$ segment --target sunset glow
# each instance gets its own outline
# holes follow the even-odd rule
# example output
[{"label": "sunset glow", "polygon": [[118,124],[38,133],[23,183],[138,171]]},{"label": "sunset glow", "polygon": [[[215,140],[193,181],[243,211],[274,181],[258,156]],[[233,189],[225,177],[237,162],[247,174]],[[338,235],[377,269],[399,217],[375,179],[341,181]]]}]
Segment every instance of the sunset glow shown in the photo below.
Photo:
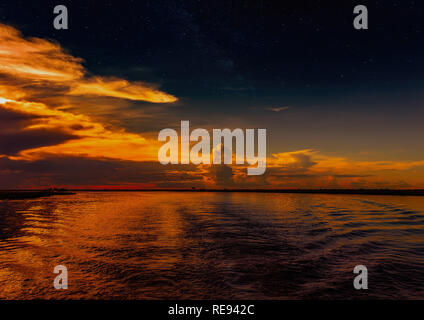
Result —
[{"label": "sunset glow", "polygon": [[[72,55],[58,43],[43,39],[25,37],[14,27],[0,24],[0,108],[12,121],[1,132],[7,140],[4,150],[0,150],[2,159],[8,159],[8,166],[22,162],[54,161],[59,158],[75,157],[92,161],[122,161],[121,165],[127,166],[126,161],[134,162],[138,165],[157,163],[158,150],[161,144],[157,140],[157,132],[129,131],[125,125],[132,117],[124,118],[128,103],[139,101],[160,105],[159,110],[180,100],[173,95],[159,90],[158,85],[142,81],[131,81],[117,77],[91,75],[83,65],[83,59]],[[342,153],[329,155],[316,149],[300,148],[292,151],[270,152],[267,157],[267,171],[264,177],[250,177],[245,174],[246,166],[233,164],[220,167],[211,165],[186,166],[182,165],[169,168],[154,164],[155,178],[144,178],[140,176],[116,176],[109,182],[116,186],[132,183],[160,187],[192,187],[277,188],[320,188],[324,187],[339,188],[372,187],[415,188],[424,187],[424,179],[417,172],[423,172],[424,160],[385,161],[383,157],[375,160],[351,159]],[[31,172],[26,172],[27,177],[11,186],[32,187]],[[283,142],[277,144],[273,143],[268,149],[287,150]],[[113,110],[101,116],[93,112],[93,105],[99,110]],[[282,107],[268,109],[272,111],[288,112],[293,108]],[[17,141],[14,146],[5,147],[21,135],[22,146]],[[170,120],[163,126],[175,127],[176,123]],[[84,98],[90,99],[90,108],[84,106]],[[49,183],[56,183],[54,177],[49,176]],[[87,186],[87,181],[80,181],[81,186]],[[5,177],[1,181],[14,181]],[[139,117],[144,117],[141,109]],[[119,122],[114,121],[118,114]]]}]

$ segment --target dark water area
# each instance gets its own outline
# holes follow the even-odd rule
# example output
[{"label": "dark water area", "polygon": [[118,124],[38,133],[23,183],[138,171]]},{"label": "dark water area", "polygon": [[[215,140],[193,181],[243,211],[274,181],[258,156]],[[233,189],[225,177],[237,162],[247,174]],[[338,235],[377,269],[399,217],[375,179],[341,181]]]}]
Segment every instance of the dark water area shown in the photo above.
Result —
[{"label": "dark water area", "polygon": [[[424,299],[424,201],[421,197],[397,196],[241,193],[162,192],[80,192],[75,195],[22,200],[0,200],[0,299],[7,299],[199,299]],[[53,270],[56,265],[66,265],[69,275],[69,289],[57,291],[53,286],[54,275]],[[368,269],[368,290],[355,290],[353,285],[355,265],[365,265]]]}]

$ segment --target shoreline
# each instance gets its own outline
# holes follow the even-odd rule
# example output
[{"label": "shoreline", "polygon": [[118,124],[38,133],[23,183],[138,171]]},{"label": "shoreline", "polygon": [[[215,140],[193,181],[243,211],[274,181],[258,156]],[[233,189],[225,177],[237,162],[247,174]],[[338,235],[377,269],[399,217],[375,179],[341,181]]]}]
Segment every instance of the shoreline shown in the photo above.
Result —
[{"label": "shoreline", "polygon": [[212,192],[257,193],[288,193],[311,194],[338,194],[367,195],[389,195],[418,196],[424,196],[424,189],[408,189],[404,190],[400,189],[135,189],[131,190],[109,189],[75,189],[71,191],[90,192]]},{"label": "shoreline", "polygon": [[275,193],[320,194],[345,195],[379,195],[402,196],[424,196],[424,189],[409,189],[405,190],[393,189],[273,189],[195,189],[119,189],[70,189],[72,190],[61,191],[39,190],[0,190],[0,200],[7,200],[28,199],[45,197],[57,195],[73,195],[79,192],[218,192],[251,193]]},{"label": "shoreline", "polygon": [[47,197],[57,195],[72,195],[76,194],[75,192],[67,191],[57,191],[35,190],[30,191],[26,190],[19,190],[9,191],[3,190],[5,191],[0,191],[0,200],[11,200],[32,199],[36,198]]}]

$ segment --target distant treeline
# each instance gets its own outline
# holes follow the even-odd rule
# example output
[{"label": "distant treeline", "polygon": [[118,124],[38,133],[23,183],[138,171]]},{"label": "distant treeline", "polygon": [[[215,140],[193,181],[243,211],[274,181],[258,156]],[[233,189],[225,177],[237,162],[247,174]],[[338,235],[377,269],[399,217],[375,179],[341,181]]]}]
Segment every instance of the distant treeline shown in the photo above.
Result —
[{"label": "distant treeline", "polygon": [[0,190],[0,200],[9,199],[21,199],[36,198],[57,195],[70,195],[75,194],[76,191],[85,192],[218,192],[261,193],[288,193],[311,194],[341,194],[364,195],[390,195],[413,196],[424,196],[424,189],[352,189],[199,189],[194,188],[190,189],[136,189],[132,190],[126,189],[75,189],[71,190],[61,189],[35,190]]},{"label": "distant treeline", "polygon": [[43,197],[57,195],[66,195],[75,194],[74,192],[70,192],[65,190],[50,189],[48,190],[12,190],[14,191],[8,190],[0,191],[0,200],[4,200],[6,199],[11,200],[26,199]]},{"label": "distant treeline", "polygon": [[424,195],[424,189],[212,189],[192,188],[190,189],[74,189],[73,191],[107,192],[244,192],[267,193],[296,193],[319,194],[347,194],[380,195],[416,195],[420,196]]}]

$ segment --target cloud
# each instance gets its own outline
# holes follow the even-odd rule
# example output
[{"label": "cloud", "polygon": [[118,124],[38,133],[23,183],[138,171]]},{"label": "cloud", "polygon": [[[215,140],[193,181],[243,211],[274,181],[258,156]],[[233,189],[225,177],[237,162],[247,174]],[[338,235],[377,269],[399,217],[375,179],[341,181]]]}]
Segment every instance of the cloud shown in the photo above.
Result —
[{"label": "cloud", "polygon": [[216,186],[223,187],[228,187],[233,186],[234,182],[233,177],[234,179],[234,174],[232,169],[231,166],[223,165],[211,165],[209,168],[209,174],[211,179],[212,179]]},{"label": "cloud", "polygon": [[30,148],[59,144],[78,137],[64,129],[59,127],[52,128],[44,127],[31,127],[39,121],[42,121],[38,116],[22,112],[19,110],[6,109],[0,108],[0,154],[9,155],[15,155],[22,150]]},{"label": "cloud", "polygon": [[70,95],[81,95],[104,96],[120,98],[131,100],[137,100],[158,103],[168,103],[177,101],[177,98],[173,96],[160,91],[153,86],[149,86],[140,82],[135,82],[131,83],[125,80],[114,78],[109,78],[94,77],[82,80],[72,86],[69,92]]},{"label": "cloud", "polygon": [[[24,38],[18,30],[10,26],[0,24],[0,73],[3,78],[3,83],[9,83],[9,90],[13,98],[28,98],[28,93],[46,90],[51,92],[53,86],[70,95],[85,95],[104,96],[157,103],[168,103],[177,101],[177,97],[158,90],[157,86],[138,82],[129,82],[123,79],[115,78],[103,78],[98,76],[90,77],[82,64],[83,60],[68,53],[57,43],[39,38]],[[19,89],[14,85],[19,82]],[[0,90],[0,94],[4,94],[4,90]]]},{"label": "cloud", "polygon": [[[14,101],[10,100],[0,105],[5,113],[20,115],[25,119],[32,119],[24,121],[17,118],[21,125],[17,131],[7,136],[12,137],[28,133],[40,132],[45,134],[45,140],[50,132],[50,141],[49,145],[41,147],[17,144],[15,148],[26,148],[11,158],[18,159],[34,160],[42,158],[49,154],[64,155],[77,155],[86,157],[103,158],[109,158],[126,160],[141,161],[152,160],[157,158],[157,150],[159,146],[157,140],[149,140],[137,134],[128,133],[121,129],[110,130],[100,123],[91,120],[91,118],[81,114],[77,115],[69,112],[49,108],[45,105],[41,103]],[[0,153],[7,155],[7,150],[1,148]],[[58,133],[62,134],[62,139],[58,138]]]},{"label": "cloud", "polygon": [[69,81],[76,80],[82,77],[84,73],[84,69],[81,64],[82,59],[74,57],[68,54],[57,44],[43,39],[35,38],[24,39],[18,30],[12,27],[6,25],[0,24],[0,72],[25,79],[37,81]]},{"label": "cloud", "polygon": [[312,160],[313,154],[314,156],[314,151],[309,149],[304,149],[306,150],[301,150],[290,152],[281,153],[273,154],[271,160],[266,162],[268,162],[270,166],[277,166],[285,169],[285,171],[294,172],[303,172],[307,170],[313,166],[317,164],[317,162]]},{"label": "cloud", "polygon": [[79,188],[114,188],[118,187],[131,189],[136,188],[174,188],[191,186],[204,187],[203,177],[199,175],[194,166],[186,166],[179,168],[175,166],[164,166],[155,161],[136,162],[112,159],[96,159],[73,156],[50,155],[45,158],[32,161],[22,160],[12,160],[4,157],[0,159],[0,189],[9,188],[24,188],[56,186]]},{"label": "cloud", "polygon": [[[139,82],[130,82],[123,79],[112,77],[89,76],[87,71],[82,65],[83,60],[71,55],[55,42],[37,38],[26,38],[15,28],[0,23],[0,154],[18,160],[37,160],[54,155],[117,159],[136,161],[147,161],[156,160],[158,144],[156,140],[146,138],[138,134],[126,132],[126,130],[103,118],[104,122],[87,115],[84,109],[85,97],[90,96],[96,97],[100,102],[94,102],[97,110],[101,109],[104,102],[101,98],[109,97],[120,100],[143,101],[153,103],[168,103],[177,101],[177,97],[158,90],[156,85]],[[115,104],[116,108],[120,106],[119,102]],[[119,109],[113,111],[119,114]],[[112,113],[109,117],[114,118]]]},{"label": "cloud", "polygon": [[289,106],[285,106],[281,107],[273,107],[267,108],[265,109],[271,111],[275,112],[278,112],[286,110],[290,108]]},{"label": "cloud", "polygon": [[[351,188],[361,187],[374,188],[380,188],[383,182],[386,187],[399,188],[413,187],[422,188],[424,184],[422,180],[419,176],[424,173],[424,161],[381,161],[353,160],[343,157],[325,155],[317,150],[309,149],[274,154],[267,159],[268,167],[266,173],[266,180],[268,185],[275,187],[320,188],[328,188],[332,187]],[[398,183],[401,179],[405,184]],[[386,182],[390,180],[392,184]]]}]

